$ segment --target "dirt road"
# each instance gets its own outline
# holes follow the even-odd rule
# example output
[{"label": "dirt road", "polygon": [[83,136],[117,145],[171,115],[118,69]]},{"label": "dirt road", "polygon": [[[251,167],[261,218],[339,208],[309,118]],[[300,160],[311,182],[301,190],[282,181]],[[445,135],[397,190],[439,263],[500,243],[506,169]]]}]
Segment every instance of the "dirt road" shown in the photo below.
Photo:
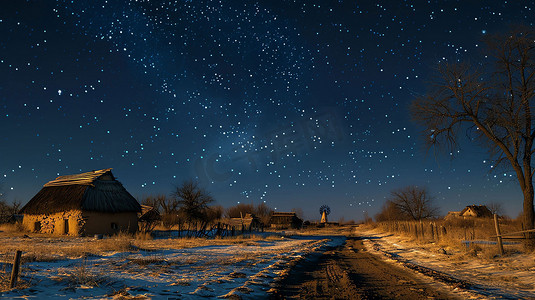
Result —
[{"label": "dirt road", "polygon": [[389,263],[366,251],[361,238],[357,237],[348,237],[346,244],[337,248],[328,251],[297,266],[292,270],[287,278],[280,282],[279,288],[280,298],[289,299],[450,299],[455,298],[446,291],[439,291],[426,282],[424,282],[412,272]]}]

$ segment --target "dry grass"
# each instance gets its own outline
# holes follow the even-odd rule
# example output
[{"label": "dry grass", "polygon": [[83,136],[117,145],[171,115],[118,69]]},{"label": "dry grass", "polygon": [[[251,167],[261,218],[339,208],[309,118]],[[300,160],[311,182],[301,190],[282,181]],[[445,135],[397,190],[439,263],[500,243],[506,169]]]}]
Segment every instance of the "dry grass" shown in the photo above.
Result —
[{"label": "dry grass", "polygon": [[[85,237],[56,236],[37,234],[28,234],[29,235],[18,237],[0,237],[0,262],[8,262],[4,258],[19,250],[23,250],[22,262],[45,261],[50,261],[68,258],[75,258],[90,254],[98,255],[104,252],[113,251],[120,252],[133,251],[137,251],[138,248],[134,245],[137,241],[134,236],[128,234],[120,233],[111,237],[98,240],[93,238]],[[145,236],[139,235],[141,245],[145,241],[149,241]]]},{"label": "dry grass", "polygon": [[85,257],[78,266],[72,269],[64,269],[62,275],[52,278],[52,279],[58,282],[64,282],[72,287],[81,285],[86,286],[96,287],[113,283],[110,279],[102,273],[95,272],[92,267],[87,265]]},{"label": "dry grass", "polygon": [[[451,253],[456,252],[463,256],[470,256],[490,260],[499,257],[498,249],[496,245],[484,245],[472,244],[468,249],[460,242],[466,240],[473,240],[496,241],[496,233],[493,219],[459,219],[448,220],[424,221],[423,222],[415,221],[383,222],[374,224],[381,230],[395,234],[409,241],[416,242],[421,246],[429,249],[438,251],[441,249]],[[521,225],[519,222],[510,220],[500,220],[500,228],[502,233],[521,231]],[[506,245],[506,254],[514,253],[521,251],[521,247],[517,245]]]},{"label": "dry grass", "polygon": [[164,256],[159,255],[155,255],[157,256],[153,256],[143,257],[139,258],[129,259],[130,262],[141,266],[146,266],[152,264],[163,264],[167,262],[167,261]]},{"label": "dry grass", "polygon": [[[4,264],[0,264],[0,292],[3,292],[11,290],[10,286],[11,272],[11,264],[3,263]],[[31,286],[30,282],[24,280],[19,277],[16,284],[15,288],[20,289],[27,288]],[[12,254],[11,260],[13,260],[13,256]]]},{"label": "dry grass", "polygon": [[10,237],[14,237],[23,236],[25,233],[20,223],[13,224],[9,223],[5,224],[0,224],[0,237],[5,237],[3,236]]},{"label": "dry grass", "polygon": [[150,232],[137,232],[136,234],[135,232],[134,239],[137,240],[152,240],[153,238]]},{"label": "dry grass", "polygon": [[9,290],[10,279],[10,275],[7,269],[7,264],[3,264],[2,269],[1,271],[0,269],[0,291],[5,291]]},{"label": "dry grass", "polygon": [[[116,283],[107,272],[113,270],[117,272],[141,272],[145,275],[158,277],[179,265],[189,269],[201,271],[227,265],[235,264],[246,267],[265,262],[263,255],[267,252],[257,251],[251,254],[247,251],[231,257],[224,256],[196,255],[179,256],[172,259],[160,253],[135,253],[144,250],[168,250],[210,246],[247,245],[260,245],[265,242],[287,239],[276,234],[272,235],[249,234],[230,237],[221,237],[212,239],[200,238],[184,238],[154,239],[148,234],[138,234],[134,235],[123,233],[101,239],[89,237],[58,236],[23,232],[19,232],[17,227],[9,227],[2,230],[0,237],[0,262],[11,263],[16,250],[23,250],[21,274],[28,282],[20,281],[16,288],[30,287],[33,280],[26,279],[36,270],[31,270],[30,266],[24,266],[25,263],[40,261],[49,261],[69,259],[77,259],[75,265],[57,269],[48,276],[58,284],[64,285],[66,290],[75,290],[81,286],[101,287],[106,286],[116,287]],[[96,259],[92,266],[90,255],[102,255],[109,251],[116,252],[131,252],[125,255],[116,256],[122,262],[118,264],[110,264],[103,267],[100,259]],[[5,271],[1,269],[4,264],[0,265],[0,291],[8,290],[10,265]],[[107,296],[119,299],[133,299],[131,295],[126,291]],[[176,283],[184,286],[188,284],[187,278]]]},{"label": "dry grass", "polygon": [[260,241],[273,241],[282,239],[282,237],[275,235],[264,236],[252,234],[247,234],[230,237],[219,237],[211,239],[190,237],[162,239],[146,240],[132,240],[133,245],[139,249],[147,250],[176,249],[184,249],[196,247],[230,245],[240,244],[249,245],[255,245]]},{"label": "dry grass", "polygon": [[113,236],[100,239],[88,237],[59,236],[24,232],[20,232],[16,226],[11,225],[1,227],[0,240],[0,262],[11,263],[10,258],[17,250],[23,250],[22,263],[41,261],[50,261],[82,257],[88,255],[99,255],[105,252],[132,252],[143,250],[181,249],[217,245],[232,245],[236,244],[255,245],[260,241],[271,241],[283,239],[276,235],[263,236],[252,234],[229,237],[209,239],[203,238],[186,238],[152,239],[149,233],[138,233],[134,235],[125,233],[119,233]]},{"label": "dry grass", "polygon": [[144,295],[140,295],[134,296],[129,293],[128,294],[127,288],[118,291],[106,296],[110,296],[115,300],[139,300],[152,299],[149,297]]},{"label": "dry grass", "polygon": [[134,238],[132,235],[125,233],[121,232],[108,238],[98,240],[93,243],[97,253],[92,254],[97,254],[100,252],[106,252],[111,251],[120,252],[135,251],[136,249],[133,244]]},{"label": "dry grass", "polygon": [[[123,252],[131,252],[131,254],[118,256],[122,264],[108,266],[116,271],[122,271],[141,270],[150,276],[159,276],[177,264],[193,268],[205,269],[220,266],[236,264],[248,266],[264,262],[262,257],[266,252],[258,251],[251,253],[246,251],[232,257],[212,257],[204,255],[190,255],[173,259],[157,254],[148,256],[144,253],[134,253],[141,250],[167,250],[209,246],[248,245],[256,246],[265,242],[282,240],[287,238],[276,234],[270,235],[250,234],[211,239],[201,238],[187,238],[153,239],[147,234],[138,234],[134,235],[123,233],[101,239],[86,237],[59,236],[22,232],[18,232],[16,227],[11,233],[4,231],[5,235],[0,235],[0,261],[11,263],[16,250],[23,250],[21,275],[27,277],[34,271],[29,271],[28,267],[24,268],[24,263],[39,261],[50,261],[68,259],[77,259],[78,263],[73,267],[59,269],[52,279],[58,283],[65,285],[67,289],[75,289],[79,286],[101,286],[116,285],[105,272],[99,261],[92,265],[87,264],[93,260],[84,258],[93,255],[101,255],[108,251]],[[9,274],[0,270],[0,290],[5,290],[9,283]],[[127,299],[130,295],[126,292],[111,296]],[[176,284],[188,284],[184,281]],[[17,286],[20,288],[23,281]]]}]

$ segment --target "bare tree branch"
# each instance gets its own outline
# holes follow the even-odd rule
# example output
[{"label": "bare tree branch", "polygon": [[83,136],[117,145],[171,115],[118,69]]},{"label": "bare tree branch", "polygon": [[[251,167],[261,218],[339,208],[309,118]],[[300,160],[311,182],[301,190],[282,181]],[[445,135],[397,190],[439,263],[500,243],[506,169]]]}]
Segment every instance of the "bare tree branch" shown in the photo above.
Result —
[{"label": "bare tree branch", "polygon": [[485,39],[487,54],[479,65],[457,64],[442,64],[437,68],[438,80],[434,81],[428,94],[416,98],[412,105],[412,116],[423,128],[422,132],[428,147],[444,148],[454,153],[459,144],[458,131],[473,125],[475,129],[466,131],[469,140],[478,142],[487,149],[494,160],[493,166],[504,165],[514,170],[524,195],[524,221],[527,228],[533,228],[535,219],[533,204],[534,197],[532,156],[534,152],[535,127],[532,106],[535,99],[535,33],[532,28],[517,27],[504,34],[491,35]]},{"label": "bare tree branch", "polygon": [[376,217],[376,221],[397,220],[419,220],[435,218],[439,216],[439,209],[433,203],[433,199],[428,193],[427,189],[414,186],[408,186],[406,187],[391,191],[390,197],[387,200],[381,211]]},{"label": "bare tree branch", "polygon": [[184,214],[188,222],[196,221],[200,221],[204,222],[207,221],[207,214],[208,204],[214,202],[214,200],[210,194],[203,189],[199,187],[197,182],[191,180],[183,182],[180,186],[176,187],[174,192],[170,195],[175,199],[180,211]]}]

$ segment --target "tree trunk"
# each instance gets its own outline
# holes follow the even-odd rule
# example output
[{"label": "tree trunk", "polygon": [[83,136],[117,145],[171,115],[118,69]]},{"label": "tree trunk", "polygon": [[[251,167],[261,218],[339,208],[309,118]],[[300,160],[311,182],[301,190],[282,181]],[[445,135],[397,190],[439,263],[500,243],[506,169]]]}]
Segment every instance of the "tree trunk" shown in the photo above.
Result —
[{"label": "tree trunk", "polygon": [[[533,184],[531,178],[530,178],[526,185],[526,189],[523,191],[524,195],[523,210],[523,221],[525,230],[534,229],[534,220],[535,214],[533,200],[534,202],[534,195]],[[535,233],[531,232],[526,235],[527,239],[526,246],[529,249],[535,249]]]},{"label": "tree trunk", "polygon": [[533,185],[530,181],[528,188],[524,191],[524,202],[523,206],[524,212],[524,223],[526,227],[526,229],[533,229],[534,227],[534,218],[535,214],[533,202],[534,200],[534,196]]}]

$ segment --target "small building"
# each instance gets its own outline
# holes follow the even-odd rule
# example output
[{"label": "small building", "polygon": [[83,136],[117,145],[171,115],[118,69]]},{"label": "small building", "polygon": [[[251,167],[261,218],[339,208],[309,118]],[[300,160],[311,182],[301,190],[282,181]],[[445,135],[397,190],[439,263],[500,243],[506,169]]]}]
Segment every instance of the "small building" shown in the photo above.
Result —
[{"label": "small building", "polygon": [[270,222],[270,227],[276,229],[287,229],[289,228],[298,229],[302,227],[303,222],[304,221],[297,217],[297,216],[295,212],[275,212],[271,215]]},{"label": "small building", "polygon": [[21,210],[23,216],[23,225],[27,230],[40,233],[78,235],[111,234],[123,231],[132,233],[138,231],[138,215],[141,211],[141,206],[136,200],[113,175],[110,168],[80,174],[61,176],[47,183],[43,187]]},{"label": "small building", "polygon": [[327,212],[326,211],[322,211],[320,223],[324,224],[327,223],[328,223],[327,214]]},{"label": "small building", "polygon": [[480,218],[492,218],[493,216],[492,212],[484,205],[471,205],[467,206],[461,211],[459,215],[462,217],[467,218],[475,217]]},{"label": "small building", "polygon": [[151,206],[145,205],[141,205],[141,211],[138,215],[139,229],[142,232],[148,232],[153,230],[155,226],[159,224],[162,220],[161,215],[158,211],[158,210]]},{"label": "small building", "polygon": [[260,222],[259,218],[255,216],[256,215],[247,212],[243,218],[231,218],[224,222],[225,223],[229,225],[230,227],[234,227],[237,230],[248,230],[259,229],[262,227],[262,223]]},{"label": "small building", "polygon": [[484,205],[470,205],[465,207],[462,211],[450,211],[444,218],[447,220],[451,220],[461,218],[492,218],[493,216],[492,212]]},{"label": "small building", "polygon": [[460,217],[460,213],[462,212],[459,211],[449,211],[445,217],[444,218],[448,220],[449,219],[453,219],[458,218]]}]

